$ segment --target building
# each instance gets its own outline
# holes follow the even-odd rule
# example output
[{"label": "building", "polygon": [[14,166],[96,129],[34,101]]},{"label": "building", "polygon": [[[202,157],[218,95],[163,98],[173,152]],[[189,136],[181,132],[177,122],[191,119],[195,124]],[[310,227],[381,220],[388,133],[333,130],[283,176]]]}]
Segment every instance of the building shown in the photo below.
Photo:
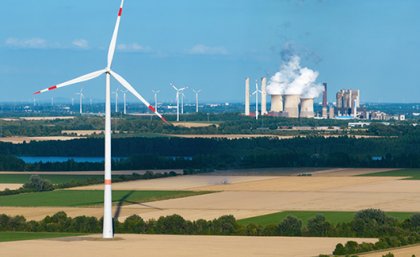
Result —
[{"label": "building", "polygon": [[360,106],[360,90],[356,89],[357,90],[349,89],[341,89],[336,95],[336,102],[337,112],[338,116],[346,116],[348,115],[357,116],[357,110]]}]

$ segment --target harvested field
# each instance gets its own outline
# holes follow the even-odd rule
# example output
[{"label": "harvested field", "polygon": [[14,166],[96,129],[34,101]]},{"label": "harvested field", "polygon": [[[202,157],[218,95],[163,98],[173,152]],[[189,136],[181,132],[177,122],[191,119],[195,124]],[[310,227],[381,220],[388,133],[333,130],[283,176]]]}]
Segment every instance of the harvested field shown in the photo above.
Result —
[{"label": "harvested field", "polygon": [[0,184],[0,191],[2,191],[6,189],[15,190],[15,189],[19,189],[22,185],[23,184],[14,184],[8,183],[10,184]]},{"label": "harvested field", "polygon": [[390,169],[382,168],[353,168],[355,169],[349,168],[338,168],[336,169],[330,169],[312,172],[313,177],[314,176],[320,176],[335,177],[340,176],[338,177],[343,177],[365,175],[373,174],[375,173],[389,171],[397,170],[399,169],[388,168]]},{"label": "harvested field", "polygon": [[[337,190],[341,191],[350,188],[350,189],[354,186],[362,187],[368,185],[379,185],[378,188],[381,188],[381,184],[385,182],[390,182],[389,185],[398,184],[398,177],[318,177],[304,176],[300,177],[296,176],[285,176],[281,177],[265,177],[265,179],[254,181],[250,180],[245,182],[214,185],[197,188],[193,190],[218,191],[262,191],[285,192],[309,192],[313,191],[316,192],[333,191]],[[420,182],[418,184],[420,188]]]},{"label": "harvested field", "polygon": [[300,257],[317,256],[321,253],[331,253],[337,243],[343,243],[350,239],[359,242],[375,242],[376,239],[325,238],[281,237],[248,237],[226,236],[187,236],[165,235],[118,235],[115,240],[103,240],[98,236],[73,237],[56,239],[48,239],[19,242],[11,242],[1,243],[0,252],[0,256],[35,257],[39,256],[84,257],[130,256],[173,257],[205,257],[209,256],[230,257],[234,256],[249,257],[268,257],[289,256]]},{"label": "harvested field", "polygon": [[42,117],[20,117],[19,119],[23,120],[34,121],[44,121],[61,120],[68,120],[75,119],[75,117],[73,116],[44,116]]},{"label": "harvested field", "polygon": [[385,251],[376,252],[367,254],[359,254],[360,257],[381,257],[389,253],[389,252],[393,253],[395,257],[412,257],[413,255],[418,256],[420,256],[420,245],[414,245],[416,246],[407,247],[403,247],[394,249],[390,249]]},{"label": "harvested field", "polygon": [[6,137],[0,138],[0,142],[4,142],[16,144],[20,144],[25,143],[23,142],[29,143],[32,141],[65,141],[83,138],[81,137],[61,136],[49,136],[47,137]]},{"label": "harvested field", "polygon": [[262,138],[266,137],[270,138],[285,139],[289,139],[297,137],[295,136],[283,136],[268,134],[168,134],[167,136],[173,137],[190,138],[213,138],[234,139],[243,139]]},{"label": "harvested field", "polygon": [[[186,190],[194,188],[206,187],[210,185],[233,184],[242,182],[264,180],[269,179],[275,177],[261,176],[201,176],[194,175],[190,176],[183,176],[149,180],[142,180],[126,182],[116,183],[113,184],[113,190],[157,190],[161,189],[168,190]],[[92,190],[103,189],[103,185],[94,185],[90,186],[87,186],[75,188],[71,188],[77,190]],[[218,191],[216,190],[209,190],[212,191]]]},{"label": "harvested field", "polygon": [[66,135],[86,136],[94,135],[98,135],[103,134],[103,130],[63,130],[62,129],[61,134]]},{"label": "harvested field", "polygon": [[212,123],[198,122],[174,122],[171,124],[177,127],[179,126],[180,127],[193,128],[197,128],[213,126],[219,127],[220,126],[216,123]]}]

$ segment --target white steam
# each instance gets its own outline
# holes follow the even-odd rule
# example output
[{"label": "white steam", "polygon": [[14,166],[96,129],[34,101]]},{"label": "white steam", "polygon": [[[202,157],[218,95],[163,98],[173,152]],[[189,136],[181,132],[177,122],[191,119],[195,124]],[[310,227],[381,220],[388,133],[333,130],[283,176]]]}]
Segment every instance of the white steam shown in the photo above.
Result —
[{"label": "white steam", "polygon": [[283,95],[288,94],[299,95],[303,98],[316,98],[322,93],[324,89],[322,85],[316,83],[316,80],[319,74],[319,73],[308,68],[300,66],[300,58],[297,56],[292,56],[289,61],[281,66],[280,71],[274,74],[271,78],[268,84],[267,89],[267,93],[271,95]]}]

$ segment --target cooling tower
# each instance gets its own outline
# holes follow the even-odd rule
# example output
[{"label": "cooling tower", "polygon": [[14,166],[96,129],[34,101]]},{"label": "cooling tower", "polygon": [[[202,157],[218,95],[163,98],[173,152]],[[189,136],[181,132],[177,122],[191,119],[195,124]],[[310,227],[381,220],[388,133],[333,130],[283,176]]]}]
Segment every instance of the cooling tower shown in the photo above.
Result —
[{"label": "cooling tower", "polygon": [[300,117],[303,118],[314,118],[314,99],[312,98],[301,98],[301,108]]},{"label": "cooling tower", "polygon": [[250,82],[249,78],[246,78],[245,83],[245,115],[248,116],[250,115],[250,93],[249,80]]},{"label": "cooling tower", "polygon": [[282,112],[283,110],[283,96],[281,95],[271,95],[271,112]]},{"label": "cooling tower", "polygon": [[267,80],[264,76],[261,80],[261,115],[263,115],[267,114],[266,101],[267,101],[266,98],[267,94],[266,93],[266,84]]},{"label": "cooling tower", "polygon": [[284,112],[288,113],[287,114],[287,117],[292,118],[298,118],[299,116],[299,108],[300,96],[298,95],[285,95],[284,98],[285,102],[284,103]]}]

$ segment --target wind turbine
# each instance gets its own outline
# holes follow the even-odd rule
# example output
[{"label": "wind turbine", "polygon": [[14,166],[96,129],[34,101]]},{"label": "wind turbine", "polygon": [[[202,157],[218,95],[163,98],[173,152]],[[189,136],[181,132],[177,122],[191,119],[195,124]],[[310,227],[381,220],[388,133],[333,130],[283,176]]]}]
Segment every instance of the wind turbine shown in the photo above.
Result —
[{"label": "wind turbine", "polygon": [[79,95],[79,111],[82,116],[83,113],[83,98],[84,96],[83,91],[83,87],[78,94],[77,92],[76,94]]},{"label": "wind turbine", "polygon": [[123,102],[124,106],[122,107],[124,107],[123,112],[125,116],[126,114],[126,96],[127,90],[121,90],[123,93]]},{"label": "wind turbine", "polygon": [[118,93],[119,89],[118,87],[115,92],[113,92],[115,95],[115,112],[118,113],[118,95],[119,97]]},{"label": "wind turbine", "polygon": [[171,86],[176,90],[176,96],[177,112],[177,120],[179,123],[179,102],[180,94],[181,94],[183,90],[187,89],[187,87],[177,89],[179,88],[175,87],[171,82]]},{"label": "wind turbine", "polygon": [[154,95],[155,106],[154,106],[157,111],[158,109],[158,99],[157,97],[160,92],[160,90],[153,90],[151,91],[155,94]]},{"label": "wind turbine", "polygon": [[164,117],[155,110],[124,78],[112,70],[111,69],[114,53],[115,52],[119,26],[123,8],[124,0],[122,0],[119,10],[116,23],[108,51],[107,66],[103,69],[84,75],[63,83],[55,85],[45,89],[35,92],[35,94],[39,94],[59,88],[86,81],[96,78],[104,74],[106,75],[106,85],[105,124],[105,156],[104,189],[104,206],[103,229],[103,238],[113,238],[112,198],[111,175],[111,91],[110,80],[112,75],[118,82],[135,96],[149,108],[153,112],[166,123],[169,124]]},{"label": "wind turbine", "polygon": [[196,98],[196,113],[198,113],[198,96],[201,91],[202,90],[195,90],[193,89],[194,94],[195,92]]},{"label": "wind turbine", "polygon": [[258,111],[259,113],[258,108],[258,93],[261,93],[261,90],[259,90],[258,83],[257,79],[256,82],[256,90],[251,94],[254,95],[255,93],[256,97],[256,110],[255,115],[257,121],[258,119]]}]

